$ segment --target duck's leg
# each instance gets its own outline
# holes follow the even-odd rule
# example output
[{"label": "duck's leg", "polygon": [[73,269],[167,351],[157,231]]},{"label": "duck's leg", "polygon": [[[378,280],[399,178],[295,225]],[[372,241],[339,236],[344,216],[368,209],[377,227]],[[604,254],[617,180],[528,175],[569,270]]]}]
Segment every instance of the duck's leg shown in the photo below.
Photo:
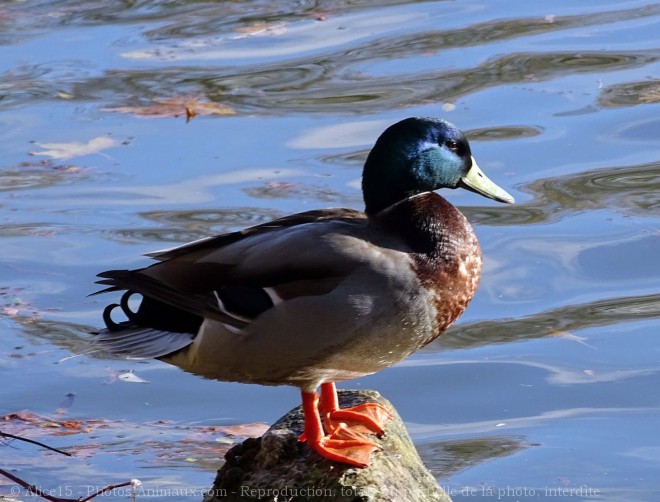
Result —
[{"label": "duck's leg", "polygon": [[349,408],[339,408],[338,398],[335,383],[329,382],[321,384],[321,399],[319,407],[325,421],[326,428],[330,433],[343,424],[351,430],[358,433],[369,433],[382,435],[384,426],[392,417],[388,410],[381,405],[374,403],[365,403]]},{"label": "duck's leg", "polygon": [[368,466],[371,452],[377,449],[377,445],[370,441],[363,435],[349,429],[344,425],[340,425],[334,428],[330,434],[326,435],[323,429],[319,413],[319,396],[314,392],[302,391],[302,401],[304,416],[304,433],[300,441],[306,441],[309,446],[322,456],[331,460],[360,467]]}]

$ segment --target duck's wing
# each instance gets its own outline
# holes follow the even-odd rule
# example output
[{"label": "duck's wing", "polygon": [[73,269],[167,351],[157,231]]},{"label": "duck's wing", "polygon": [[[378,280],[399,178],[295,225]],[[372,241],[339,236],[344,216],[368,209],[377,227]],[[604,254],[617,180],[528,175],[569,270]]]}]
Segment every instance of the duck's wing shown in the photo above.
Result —
[{"label": "duck's wing", "polygon": [[[112,352],[147,354],[157,351],[159,355],[176,350],[191,342],[204,319],[220,321],[228,330],[239,333],[263,312],[291,298],[328,293],[359,264],[361,252],[355,252],[356,259],[349,259],[341,247],[347,243],[356,242],[366,245],[355,235],[365,232],[366,218],[362,212],[341,209],[305,212],[246,229],[195,242],[153,255],[160,262],[148,267],[136,270],[114,270],[101,273],[99,283],[109,287],[99,292],[126,290],[121,303],[108,306],[104,314],[106,329],[102,336],[109,339],[115,333],[122,333],[123,341],[115,339]],[[120,307],[129,320],[118,324],[110,318],[114,307]],[[141,305],[134,311],[127,305],[133,293],[142,295]],[[182,332],[187,336],[167,337],[165,333]]]},{"label": "duck's wing", "polygon": [[365,215],[360,211],[342,208],[312,210],[282,217],[265,223],[253,226],[239,231],[222,234],[216,236],[204,238],[173,248],[148,253],[145,255],[160,261],[165,261],[187,255],[189,259],[198,252],[205,253],[211,250],[223,247],[242,240],[248,237],[277,229],[282,229],[304,224],[328,220],[355,219],[364,219]]}]

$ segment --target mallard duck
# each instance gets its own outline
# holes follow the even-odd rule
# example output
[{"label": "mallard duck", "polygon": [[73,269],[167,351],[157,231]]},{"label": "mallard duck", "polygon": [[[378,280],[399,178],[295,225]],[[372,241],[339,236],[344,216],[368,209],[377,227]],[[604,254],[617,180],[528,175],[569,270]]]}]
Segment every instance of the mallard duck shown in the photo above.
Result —
[{"label": "mallard duck", "polygon": [[[98,292],[125,291],[119,303],[106,306],[103,316],[106,327],[95,338],[112,353],[141,358],[157,358],[192,373],[212,379],[267,385],[290,385],[301,389],[304,420],[303,440],[324,458],[364,468],[376,446],[369,434],[380,434],[389,417],[388,411],[376,404],[365,404],[349,409],[339,409],[334,383],[371,374],[399,362],[440,335],[463,312],[477,289],[482,265],[481,252],[473,229],[463,214],[433,190],[462,187],[500,202],[513,203],[513,198],[485,176],[476,163],[464,134],[447,121],[430,118],[407,118],[387,128],[377,140],[364,165],[362,180],[365,212],[349,209],[322,209],[303,212],[235,232],[218,235],[171,249],[148,254],[159,262],[138,270],[111,270],[99,274],[107,288]],[[128,300],[135,294],[142,296],[138,307],[132,310]],[[119,309],[127,319],[117,322],[111,317]]]}]

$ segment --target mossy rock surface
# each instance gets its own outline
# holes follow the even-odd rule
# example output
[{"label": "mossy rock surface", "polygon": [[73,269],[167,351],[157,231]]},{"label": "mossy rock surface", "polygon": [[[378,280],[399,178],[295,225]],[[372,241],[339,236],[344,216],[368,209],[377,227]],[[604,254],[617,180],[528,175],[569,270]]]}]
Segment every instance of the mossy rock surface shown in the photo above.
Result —
[{"label": "mossy rock surface", "polygon": [[385,433],[382,438],[372,437],[382,450],[372,453],[370,466],[363,469],[349,466],[324,459],[298,440],[303,428],[302,407],[297,407],[280,419],[260,438],[249,439],[229,450],[225,456],[226,462],[218,472],[211,494],[203,502],[235,501],[310,502],[336,501],[342,502],[409,501],[452,502],[423,464],[397,412],[387,400],[374,391],[341,390],[339,394],[340,407],[344,408],[368,402],[380,403],[389,410],[394,418],[385,426]]}]

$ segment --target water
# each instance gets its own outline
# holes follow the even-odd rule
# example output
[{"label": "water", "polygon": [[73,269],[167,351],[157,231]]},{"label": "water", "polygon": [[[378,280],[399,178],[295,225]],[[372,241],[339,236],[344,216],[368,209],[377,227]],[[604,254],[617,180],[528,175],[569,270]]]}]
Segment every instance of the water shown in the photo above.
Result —
[{"label": "water", "polygon": [[[107,298],[89,297],[97,271],[146,265],[145,252],[311,208],[334,206],[361,207],[360,167],[375,137],[389,124],[412,115],[444,116],[468,132],[476,158],[489,176],[516,196],[518,205],[504,207],[465,192],[445,193],[474,223],[485,255],[484,279],[472,305],[451,331],[397,367],[344,385],[380,390],[401,412],[425,462],[456,500],[657,500],[660,461],[658,383],[660,308],[658,252],[660,237],[660,118],[659,50],[660,6],[640,1],[562,2],[257,2],[26,2],[0,3],[0,277],[0,390],[2,415],[28,410],[1,427],[76,453],[68,458],[20,443],[4,446],[1,467],[59,496],[78,497],[105,485],[137,478],[161,500],[200,499],[232,438],[213,427],[274,421],[298,402],[297,390],[204,381],[158,362],[138,363],[77,354],[84,352]],[[51,143],[69,145],[48,155],[29,155],[53,149]],[[149,383],[120,380],[128,371]],[[198,112],[187,124],[185,105]],[[11,494],[11,485],[0,484],[0,494]]]}]

